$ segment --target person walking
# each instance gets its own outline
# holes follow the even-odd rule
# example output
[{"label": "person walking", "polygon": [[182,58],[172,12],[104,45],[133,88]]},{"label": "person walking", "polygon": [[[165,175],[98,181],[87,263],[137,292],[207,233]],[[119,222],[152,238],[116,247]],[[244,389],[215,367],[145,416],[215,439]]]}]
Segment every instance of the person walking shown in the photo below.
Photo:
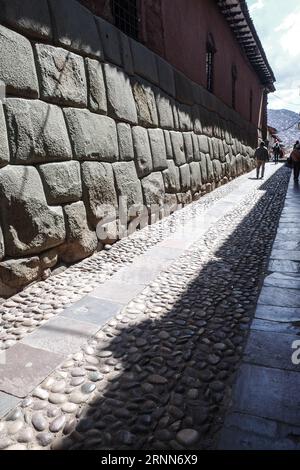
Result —
[{"label": "person walking", "polygon": [[291,158],[293,163],[294,176],[294,180],[297,181],[299,180],[300,170],[300,144],[297,144],[291,154]]},{"label": "person walking", "polygon": [[278,140],[273,148],[273,151],[275,164],[278,164],[281,151],[281,150]]},{"label": "person walking", "polygon": [[265,145],[265,143],[263,140],[258,148],[257,148],[255,152],[255,156],[257,167],[257,179],[259,179],[260,170],[261,168],[261,179],[265,178],[264,177],[265,169],[265,165],[266,163],[269,159],[269,153]]}]

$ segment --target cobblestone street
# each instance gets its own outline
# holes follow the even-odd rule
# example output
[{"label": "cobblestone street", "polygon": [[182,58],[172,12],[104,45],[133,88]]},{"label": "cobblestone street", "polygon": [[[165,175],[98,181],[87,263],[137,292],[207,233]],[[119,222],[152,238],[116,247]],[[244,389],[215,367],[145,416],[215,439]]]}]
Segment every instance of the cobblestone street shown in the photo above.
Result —
[{"label": "cobblestone street", "polygon": [[225,418],[231,406],[232,391],[241,362],[264,279],[268,272],[268,264],[291,174],[289,168],[267,164],[265,181],[255,179],[255,171],[241,176],[151,227],[138,232],[114,245],[109,251],[101,252],[58,275],[36,284],[1,304],[0,403],[0,449],[216,449]]}]

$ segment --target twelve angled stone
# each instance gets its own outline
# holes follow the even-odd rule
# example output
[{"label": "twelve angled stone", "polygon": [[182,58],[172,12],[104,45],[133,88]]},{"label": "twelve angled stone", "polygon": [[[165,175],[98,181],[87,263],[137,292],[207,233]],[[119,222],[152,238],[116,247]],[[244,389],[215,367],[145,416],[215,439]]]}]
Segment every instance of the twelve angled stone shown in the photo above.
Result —
[{"label": "twelve angled stone", "polygon": [[71,161],[69,162],[49,163],[39,167],[40,172],[44,186],[47,200],[50,205],[55,205],[74,202],[80,199],[82,194],[82,189],[80,171],[80,163],[76,161]]},{"label": "twelve angled stone", "polygon": [[0,79],[6,86],[6,93],[24,97],[37,98],[39,93],[38,81],[35,66],[33,53],[31,44],[29,40],[19,34],[8,29],[0,25],[0,50],[5,52],[0,54]]},{"label": "twelve angled stone", "polygon": [[108,117],[95,114],[88,111],[72,108],[65,108],[64,110],[70,137],[72,144],[75,158],[82,160],[95,160],[113,162],[118,159],[118,143],[116,125],[114,120]]},{"label": "twelve angled stone", "polygon": [[103,59],[103,51],[93,14],[78,2],[74,0],[50,0],[50,8],[54,19],[55,29],[55,39],[57,43],[64,47],[80,54]]},{"label": "twelve angled stone", "polygon": [[128,122],[133,124],[137,124],[137,113],[130,82],[129,77],[125,74],[123,70],[110,64],[104,64],[104,69],[106,80],[109,115],[116,119]]},{"label": "twelve angled stone", "polygon": [[40,77],[41,87],[41,96],[44,100],[63,105],[83,107],[87,107],[87,86],[84,63],[84,59],[77,55],[63,49],[43,44],[36,44],[37,60],[37,64]]},{"label": "twelve angled stone", "polygon": [[41,180],[38,172],[36,168],[27,166],[9,166],[0,170],[0,208],[3,219],[3,230],[5,234],[5,239],[6,255],[13,257],[18,256],[24,256],[39,253],[62,243],[65,238],[65,229],[63,213],[61,207],[49,207],[46,201]]},{"label": "twelve angled stone", "polygon": [[8,132],[13,163],[27,164],[40,162],[44,163],[53,161],[68,160],[72,158],[72,152],[64,120],[63,114],[60,108],[37,100],[26,100],[15,98],[7,98],[5,105],[7,116],[7,120]]}]

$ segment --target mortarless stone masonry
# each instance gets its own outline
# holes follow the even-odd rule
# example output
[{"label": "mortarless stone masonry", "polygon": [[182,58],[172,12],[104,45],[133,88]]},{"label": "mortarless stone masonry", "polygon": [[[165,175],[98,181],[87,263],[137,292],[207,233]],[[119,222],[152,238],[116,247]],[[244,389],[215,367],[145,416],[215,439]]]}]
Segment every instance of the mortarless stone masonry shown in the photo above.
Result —
[{"label": "mortarless stone masonry", "polygon": [[0,108],[0,296],[10,296],[31,282],[43,278],[61,261],[71,263],[87,257],[100,247],[96,234],[96,226],[106,212],[99,207],[104,204],[117,210],[120,199],[127,198],[128,207],[140,210],[143,204],[148,207],[154,204],[159,207],[177,200],[178,204],[186,204],[254,167],[253,148],[256,144],[257,134],[255,127],[200,86],[192,82],[164,60],[102,19],[97,18],[75,0],[24,1],[10,0],[9,4],[0,0],[2,26],[0,26],[0,79],[5,83],[9,97]]}]

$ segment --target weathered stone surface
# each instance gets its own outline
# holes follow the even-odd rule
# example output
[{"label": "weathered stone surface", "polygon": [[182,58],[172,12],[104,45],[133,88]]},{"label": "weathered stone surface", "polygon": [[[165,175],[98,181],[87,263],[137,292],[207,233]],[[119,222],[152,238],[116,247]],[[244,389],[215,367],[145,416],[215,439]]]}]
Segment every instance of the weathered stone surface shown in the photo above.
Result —
[{"label": "weathered stone surface", "polygon": [[173,151],[172,144],[171,140],[170,133],[169,131],[164,130],[165,143],[166,147],[167,158],[173,160]]},{"label": "weathered stone surface", "polygon": [[207,173],[207,177],[209,182],[213,182],[214,178],[214,169],[210,155],[207,154],[205,157],[206,157],[206,163]]},{"label": "weathered stone surface", "polygon": [[186,163],[186,160],[184,150],[184,145],[182,133],[171,131],[170,134],[172,144],[174,159],[177,166],[178,166],[182,165]]},{"label": "weathered stone surface", "polygon": [[199,146],[198,136],[193,133],[192,134],[193,150],[194,160],[196,161],[200,161],[201,159],[201,154]]},{"label": "weathered stone surface", "polygon": [[119,120],[125,121],[133,124],[137,124],[137,112],[129,78],[120,68],[110,64],[104,64],[104,69],[106,81],[109,115]]},{"label": "weathered stone surface", "polygon": [[208,181],[207,161],[205,154],[203,154],[201,153],[200,165],[201,171],[202,182],[205,183],[209,182]]},{"label": "weathered stone surface", "polygon": [[54,103],[62,105],[83,107],[87,107],[87,86],[84,63],[84,59],[76,54],[67,51],[61,48],[57,48],[49,45],[41,44],[36,45],[37,64],[40,80],[41,97],[45,100]]},{"label": "weathered stone surface", "polygon": [[202,134],[202,126],[200,112],[200,108],[198,105],[194,105],[192,108],[193,127],[195,133],[198,134]]},{"label": "weathered stone surface", "polygon": [[188,105],[194,105],[193,88],[191,82],[185,75],[178,71],[179,70],[174,69],[175,88],[176,90],[176,98],[179,102],[184,103]]},{"label": "weathered stone surface", "polygon": [[153,164],[152,162],[150,145],[147,131],[144,127],[136,126],[132,128],[133,142],[135,154],[135,160],[138,176],[142,177],[146,176],[153,171]]},{"label": "weathered stone surface", "polygon": [[9,161],[9,149],[7,136],[7,132],[4,113],[3,110],[2,104],[0,102],[0,168],[6,165]]},{"label": "weathered stone surface", "polygon": [[82,110],[71,108],[66,108],[64,111],[75,158],[82,160],[99,160],[113,162],[118,159],[118,141],[115,121],[108,117],[94,114],[86,110]]},{"label": "weathered stone surface", "polygon": [[175,85],[174,72],[173,68],[169,63],[159,56],[156,56],[157,65],[158,69],[159,83],[160,88],[173,97],[175,97]]},{"label": "weathered stone surface", "polygon": [[218,160],[213,160],[212,165],[213,163],[214,175],[216,181],[220,181],[220,180],[222,176],[222,166],[220,161]]},{"label": "weathered stone surface", "polygon": [[208,154],[210,150],[209,146],[209,142],[207,137],[203,135],[202,135],[198,137],[199,144],[199,148],[202,153],[207,154]]},{"label": "weathered stone surface", "polygon": [[58,253],[57,248],[53,248],[53,249],[47,251],[41,254],[40,257],[41,268],[44,269],[48,269],[53,267],[57,264],[58,260]]},{"label": "weathered stone surface", "polygon": [[72,158],[72,152],[62,112],[59,107],[55,106],[36,100],[25,100],[17,98],[8,98],[5,104],[11,153],[13,163],[20,163],[25,164],[43,162],[41,163],[63,160],[68,160]]},{"label": "weathered stone surface", "polygon": [[55,39],[57,43],[64,47],[80,54],[103,59],[103,51],[100,39],[94,18],[91,12],[84,7],[78,2],[74,0],[50,0],[49,6],[54,20]]},{"label": "weathered stone surface", "polygon": [[183,192],[187,191],[190,189],[191,183],[190,168],[188,164],[187,164],[180,166],[180,172],[181,188]]},{"label": "weathered stone surface", "polygon": [[192,109],[190,106],[181,104],[178,106],[178,110],[179,126],[180,130],[184,132],[191,131],[193,130],[192,113]]},{"label": "weathered stone surface", "polygon": [[202,182],[201,177],[201,173],[200,164],[197,162],[193,162],[191,163],[190,164],[190,185],[192,193],[196,193],[201,188]]},{"label": "weathered stone surface", "polygon": [[52,37],[50,14],[48,8],[47,0],[0,0],[0,19],[3,24],[18,30],[26,35],[37,38],[48,39]]},{"label": "weathered stone surface", "polygon": [[1,226],[0,227],[0,261],[4,258],[5,254],[5,248],[4,243],[3,232]]},{"label": "weathered stone surface", "polygon": [[179,122],[178,109],[178,103],[174,100],[172,103],[173,116],[174,120],[174,128],[175,130],[179,130],[180,128]]},{"label": "weathered stone surface", "polygon": [[87,58],[86,60],[87,76],[89,94],[88,95],[88,105],[90,109],[94,112],[98,112],[102,114],[107,114],[107,104],[106,91],[103,74],[102,64],[96,60]]},{"label": "weathered stone surface", "polygon": [[118,123],[117,126],[118,138],[120,158],[121,161],[129,161],[134,159],[134,152],[132,134],[131,127],[129,124],[125,123]]},{"label": "weathered stone surface", "polygon": [[101,18],[97,16],[96,21],[100,35],[101,41],[103,46],[104,54],[106,61],[111,62],[119,66],[122,66],[122,60],[120,44],[119,31],[115,26]]},{"label": "weathered stone surface", "polygon": [[91,255],[96,250],[98,241],[96,234],[93,230],[91,230],[88,224],[86,210],[83,202],[80,201],[64,207],[64,211],[66,226],[67,242],[61,250],[61,259],[66,262],[74,262],[85,258]]},{"label": "weathered stone surface", "polygon": [[169,96],[163,93],[159,90],[158,90],[156,94],[157,112],[158,112],[159,126],[164,129],[169,129],[173,130],[174,128],[174,121],[172,105],[172,101],[170,100]]},{"label": "weathered stone surface", "polygon": [[121,31],[119,31],[120,44],[122,57],[122,61],[125,72],[129,75],[133,75],[134,73],[134,69],[132,55],[130,44],[130,38],[125,34]]},{"label": "weathered stone surface", "polygon": [[0,207],[3,220],[3,229],[5,234],[6,254],[12,257],[38,253],[60,244],[65,240],[65,230],[63,214],[61,207],[50,207],[47,205],[41,180],[37,170],[33,167],[17,166],[9,166],[0,170]]},{"label": "weathered stone surface", "polygon": [[185,150],[186,160],[188,163],[193,161],[194,157],[193,146],[192,135],[193,134],[189,132],[185,132],[184,134],[183,132],[184,146]]},{"label": "weathered stone surface", "polygon": [[138,120],[139,124],[148,127],[158,127],[158,115],[157,113],[155,96],[152,88],[149,84],[141,79],[133,79],[132,82],[133,95],[134,95],[138,116]]},{"label": "weathered stone surface", "polygon": [[131,40],[131,46],[134,68],[135,73],[140,76],[145,78],[154,84],[158,84],[159,82],[157,66],[155,54],[147,48],[140,43],[132,39]]},{"label": "weathered stone surface", "polygon": [[90,222],[95,227],[100,220],[104,217],[105,213],[109,214],[114,212],[113,209],[117,207],[117,197],[114,184],[114,177],[112,167],[112,165],[108,163],[96,162],[84,162],[82,165],[82,178],[84,199],[87,209],[88,217]]},{"label": "weathered stone surface", "polygon": [[152,152],[153,170],[158,171],[163,170],[167,168],[167,159],[165,143],[163,131],[160,129],[148,129],[151,150]]},{"label": "weathered stone surface", "polygon": [[164,171],[163,170],[163,175],[166,193],[173,193],[180,192],[180,171],[178,167],[175,164],[173,160],[169,160],[167,161],[168,169]]},{"label": "weathered stone surface", "polygon": [[144,197],[145,205],[150,208],[152,205],[162,205],[164,200],[164,192],[165,194],[163,178],[161,172],[153,172],[142,180],[142,185]]},{"label": "weathered stone surface", "polygon": [[33,257],[31,258],[27,258],[16,260],[8,260],[0,263],[0,295],[6,297],[15,293],[21,289],[28,284],[36,280],[40,277],[41,271],[40,262],[39,257]]},{"label": "weathered stone surface", "polygon": [[117,192],[118,196],[127,198],[127,202],[128,208],[135,206],[141,206],[143,203],[143,197],[142,193],[141,184],[138,178],[134,162],[119,162],[114,164],[113,163],[113,168],[115,177]]},{"label": "weathered stone surface", "polygon": [[5,52],[0,54],[0,79],[6,86],[6,93],[24,97],[37,98],[39,93],[38,81],[35,66],[33,53],[31,44],[29,40],[19,34],[0,25],[0,50]]},{"label": "weathered stone surface", "polygon": [[80,163],[76,161],[52,163],[39,166],[39,169],[44,186],[47,202],[52,205],[74,202],[80,199],[82,195],[82,189],[80,171]]}]

